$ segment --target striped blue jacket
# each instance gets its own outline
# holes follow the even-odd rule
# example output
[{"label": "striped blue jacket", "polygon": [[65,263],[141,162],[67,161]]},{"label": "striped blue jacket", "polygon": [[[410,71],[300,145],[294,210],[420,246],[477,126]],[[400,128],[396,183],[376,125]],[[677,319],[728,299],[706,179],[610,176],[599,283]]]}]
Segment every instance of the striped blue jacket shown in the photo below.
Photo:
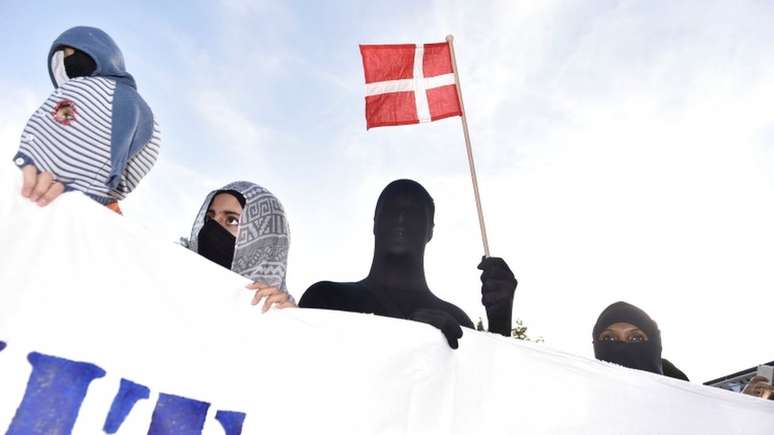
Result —
[{"label": "striped blue jacket", "polygon": [[15,162],[19,167],[32,163],[41,171],[50,172],[70,190],[77,190],[85,193],[102,203],[123,199],[151,169],[158,157],[160,145],[159,129],[155,122],[151,140],[128,160],[116,186],[111,186],[111,121],[115,82],[104,78],[90,77],[71,79],[55,90],[42,106],[32,116],[24,129]]},{"label": "striped blue jacket", "polygon": [[[49,55],[49,72],[55,90],[31,117],[24,128],[18,152],[13,159],[19,168],[32,163],[39,171],[49,172],[69,190],[78,190],[104,204],[125,198],[151,169],[158,158],[160,147],[159,128],[151,110],[137,92],[134,78],[126,71],[122,54],[113,40],[101,30],[88,27],[75,27],[64,32],[52,45]],[[96,69],[90,77],[69,78],[64,67],[64,47],[77,48],[88,55],[96,62]]]}]

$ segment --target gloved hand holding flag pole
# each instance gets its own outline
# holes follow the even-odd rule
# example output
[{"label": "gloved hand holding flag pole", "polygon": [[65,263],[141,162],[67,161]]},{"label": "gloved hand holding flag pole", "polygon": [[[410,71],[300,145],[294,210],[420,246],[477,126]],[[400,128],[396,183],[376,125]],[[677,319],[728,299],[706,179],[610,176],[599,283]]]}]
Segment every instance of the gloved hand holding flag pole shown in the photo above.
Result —
[{"label": "gloved hand holding flag pole", "polygon": [[453,35],[448,35],[444,43],[383,45],[360,45],[366,81],[366,110],[367,128],[411,124],[434,121],[453,116],[461,116],[462,123],[485,256],[490,256],[488,243],[466,116],[453,46]]}]

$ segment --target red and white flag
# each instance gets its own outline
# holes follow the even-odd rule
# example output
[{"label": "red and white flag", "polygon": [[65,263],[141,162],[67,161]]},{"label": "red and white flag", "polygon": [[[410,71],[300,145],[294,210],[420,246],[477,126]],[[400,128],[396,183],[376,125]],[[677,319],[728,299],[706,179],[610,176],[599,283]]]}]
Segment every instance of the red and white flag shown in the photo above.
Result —
[{"label": "red and white flag", "polygon": [[367,128],[411,124],[434,121],[451,116],[461,116],[462,112],[452,64],[451,52],[448,42],[425,44],[373,45],[360,45],[365,75],[366,89],[366,110]]}]

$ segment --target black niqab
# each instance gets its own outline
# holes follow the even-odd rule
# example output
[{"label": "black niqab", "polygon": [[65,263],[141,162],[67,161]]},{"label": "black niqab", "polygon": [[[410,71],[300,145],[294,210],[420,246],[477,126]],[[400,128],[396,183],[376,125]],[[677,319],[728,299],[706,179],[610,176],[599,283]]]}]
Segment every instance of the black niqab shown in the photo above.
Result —
[{"label": "black niqab", "polygon": [[208,259],[226,268],[231,270],[234,254],[236,238],[216,221],[212,219],[207,218],[198,235],[198,253]]},{"label": "black niqab", "polygon": [[[227,230],[216,221],[208,217],[205,217],[205,222],[198,234],[198,253],[208,259],[228,269],[231,269],[235,251],[236,237]],[[234,196],[244,210],[246,199],[240,192],[233,190],[220,190],[213,195],[208,208],[210,208],[216,196],[224,193]]]},{"label": "black niqab", "polygon": [[[630,368],[647,371],[663,375],[661,354],[662,350],[660,332],[656,323],[644,311],[633,305],[623,302],[616,302],[605,309],[599,317],[593,329],[593,340],[595,355],[597,359],[614,363]],[[636,326],[644,332],[648,337],[647,341],[632,343],[628,342],[604,341],[599,340],[599,336],[608,326],[620,322],[629,323]]]}]

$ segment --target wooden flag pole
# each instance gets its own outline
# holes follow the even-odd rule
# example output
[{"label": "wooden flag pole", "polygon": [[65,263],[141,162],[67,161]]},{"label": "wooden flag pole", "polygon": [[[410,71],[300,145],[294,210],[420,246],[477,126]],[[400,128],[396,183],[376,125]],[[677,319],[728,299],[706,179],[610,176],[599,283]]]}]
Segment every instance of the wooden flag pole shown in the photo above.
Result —
[{"label": "wooden flag pole", "polygon": [[453,35],[449,35],[445,38],[449,45],[451,56],[454,75],[462,114],[461,117],[469,165],[478,215],[482,240],[484,249],[484,253],[486,257],[490,256],[489,246],[484,219],[481,203],[478,185],[469,132],[459,76],[458,71],[453,43]]}]

